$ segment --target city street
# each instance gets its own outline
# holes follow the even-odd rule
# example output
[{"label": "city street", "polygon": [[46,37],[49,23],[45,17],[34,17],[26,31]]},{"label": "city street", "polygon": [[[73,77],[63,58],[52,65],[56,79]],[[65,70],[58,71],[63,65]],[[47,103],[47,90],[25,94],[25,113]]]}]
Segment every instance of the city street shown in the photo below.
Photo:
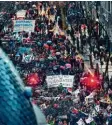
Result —
[{"label": "city street", "polygon": [[[112,67],[111,38],[111,29],[110,22],[111,12],[103,7],[105,4],[112,5],[110,1],[101,2],[97,1],[23,1],[12,1],[6,2],[2,1],[0,4],[1,9],[0,10],[0,125],[112,125]],[[104,8],[109,19],[108,25],[103,18]]]}]

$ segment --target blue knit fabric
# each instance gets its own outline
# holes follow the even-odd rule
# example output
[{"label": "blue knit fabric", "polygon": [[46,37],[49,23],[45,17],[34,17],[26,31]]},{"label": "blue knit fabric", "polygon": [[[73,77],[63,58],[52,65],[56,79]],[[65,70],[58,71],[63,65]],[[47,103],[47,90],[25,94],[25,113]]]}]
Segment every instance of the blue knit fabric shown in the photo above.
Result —
[{"label": "blue knit fabric", "polygon": [[37,125],[36,117],[31,104],[29,100],[25,97],[24,92],[24,85],[18,74],[14,68],[14,66],[12,64],[1,49],[0,50],[0,125]]}]

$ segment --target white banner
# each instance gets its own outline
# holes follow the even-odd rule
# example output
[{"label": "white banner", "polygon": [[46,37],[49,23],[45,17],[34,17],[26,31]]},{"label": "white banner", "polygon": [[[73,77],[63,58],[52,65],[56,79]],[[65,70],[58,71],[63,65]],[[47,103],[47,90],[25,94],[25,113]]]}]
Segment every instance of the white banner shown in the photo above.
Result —
[{"label": "white banner", "polygon": [[17,18],[25,18],[26,12],[26,10],[21,10],[16,13]]},{"label": "white banner", "polygon": [[69,88],[73,87],[74,77],[75,76],[69,75],[55,75],[51,76],[47,76],[46,80],[48,88],[57,87],[58,87],[62,84],[63,87],[68,87]]},{"label": "white banner", "polygon": [[62,97],[48,97],[40,96],[41,99],[48,100],[55,100],[55,101],[60,99]]},{"label": "white banner", "polygon": [[30,32],[34,32],[35,24],[35,20],[14,20],[14,27],[13,32],[19,32],[23,31]]}]

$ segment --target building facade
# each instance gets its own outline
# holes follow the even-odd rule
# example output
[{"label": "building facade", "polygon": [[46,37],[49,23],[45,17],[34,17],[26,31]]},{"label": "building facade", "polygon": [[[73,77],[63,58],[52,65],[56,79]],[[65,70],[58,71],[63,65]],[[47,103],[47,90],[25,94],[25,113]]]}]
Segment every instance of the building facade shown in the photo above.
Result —
[{"label": "building facade", "polygon": [[110,40],[112,41],[112,1],[104,1],[100,2],[101,4],[100,3],[99,14],[100,20],[102,23],[103,25],[104,23],[104,26],[107,31],[109,36],[110,36]]},{"label": "building facade", "polygon": [[[111,41],[112,41],[112,1],[99,1],[101,2],[97,1],[88,1],[81,3],[85,6],[86,10],[94,21],[95,20],[96,20],[98,16],[99,18],[99,22],[101,22],[104,28],[107,32],[109,36]],[[103,30],[102,29],[102,34],[105,35],[105,31]]]}]

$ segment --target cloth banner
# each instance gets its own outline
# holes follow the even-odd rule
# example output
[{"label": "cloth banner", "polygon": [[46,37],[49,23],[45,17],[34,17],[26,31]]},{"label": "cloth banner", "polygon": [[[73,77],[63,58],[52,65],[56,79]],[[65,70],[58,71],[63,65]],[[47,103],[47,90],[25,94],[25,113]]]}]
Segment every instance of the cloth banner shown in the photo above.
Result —
[{"label": "cloth banner", "polygon": [[25,18],[26,12],[26,10],[21,10],[16,13],[17,18]]},{"label": "cloth banner", "polygon": [[14,27],[13,32],[20,32],[24,31],[29,32],[34,32],[35,24],[35,20],[16,20],[12,21],[14,22]]},{"label": "cloth banner", "polygon": [[48,88],[57,87],[59,87],[61,85],[64,87],[72,88],[73,87],[74,77],[75,76],[69,75],[54,75],[52,76],[47,76],[46,80]]},{"label": "cloth banner", "polygon": [[60,99],[60,97],[48,97],[40,96],[41,99],[48,100],[55,100],[55,101]]}]

